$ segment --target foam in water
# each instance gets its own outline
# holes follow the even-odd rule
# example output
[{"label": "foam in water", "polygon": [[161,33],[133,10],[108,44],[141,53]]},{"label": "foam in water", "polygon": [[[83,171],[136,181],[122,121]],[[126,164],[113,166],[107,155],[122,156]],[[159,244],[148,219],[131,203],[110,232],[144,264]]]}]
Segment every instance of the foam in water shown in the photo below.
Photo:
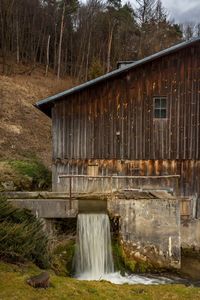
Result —
[{"label": "foam in water", "polygon": [[81,280],[99,280],[103,279],[111,282],[117,284],[122,284],[126,283],[131,284],[158,284],[169,283],[172,281],[170,279],[164,278],[149,277],[135,274],[123,276],[118,272],[114,272],[114,267],[111,246],[110,224],[109,219],[107,214],[79,214],[77,222],[77,242],[75,256],[75,269],[76,275],[75,277]]}]

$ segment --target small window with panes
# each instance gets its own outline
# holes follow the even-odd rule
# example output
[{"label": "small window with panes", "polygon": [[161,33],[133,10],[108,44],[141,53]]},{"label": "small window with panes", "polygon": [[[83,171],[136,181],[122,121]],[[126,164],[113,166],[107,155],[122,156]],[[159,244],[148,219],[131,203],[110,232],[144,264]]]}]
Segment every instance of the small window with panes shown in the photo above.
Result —
[{"label": "small window with panes", "polygon": [[167,97],[163,97],[164,96],[160,97],[154,97],[154,118],[157,119],[166,119],[167,117]]}]

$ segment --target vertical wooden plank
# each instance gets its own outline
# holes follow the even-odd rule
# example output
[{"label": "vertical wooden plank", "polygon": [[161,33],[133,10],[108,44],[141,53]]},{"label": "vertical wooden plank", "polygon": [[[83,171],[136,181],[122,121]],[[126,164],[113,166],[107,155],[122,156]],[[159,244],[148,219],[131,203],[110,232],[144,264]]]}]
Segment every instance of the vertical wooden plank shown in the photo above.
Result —
[{"label": "vertical wooden plank", "polygon": [[57,134],[58,138],[58,148],[57,157],[60,158],[61,158],[62,154],[62,111],[61,106],[62,104],[63,103],[59,102],[57,107],[58,117],[58,129],[57,133],[59,134]]},{"label": "vertical wooden plank", "polygon": [[54,103],[54,106],[52,108],[52,155],[53,161],[56,159],[57,155],[57,125],[58,119],[56,110],[56,106]]}]

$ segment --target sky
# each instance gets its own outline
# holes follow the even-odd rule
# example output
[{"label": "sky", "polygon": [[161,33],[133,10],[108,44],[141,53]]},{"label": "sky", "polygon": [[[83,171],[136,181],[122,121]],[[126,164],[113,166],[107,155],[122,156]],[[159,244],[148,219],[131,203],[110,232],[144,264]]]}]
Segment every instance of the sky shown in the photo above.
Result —
[{"label": "sky", "polygon": [[[191,22],[200,23],[200,0],[162,0],[163,6],[166,8],[169,13],[170,19],[173,20],[178,23],[189,23]],[[135,0],[130,0],[130,1],[135,7]]]},{"label": "sky", "polygon": [[[177,23],[200,23],[200,0],[161,0],[163,4],[163,5],[167,10],[169,14],[170,20],[174,20]],[[122,0],[122,3],[129,2],[134,6],[132,7],[136,7],[136,0]],[[85,2],[88,0],[83,0],[81,1]]]}]

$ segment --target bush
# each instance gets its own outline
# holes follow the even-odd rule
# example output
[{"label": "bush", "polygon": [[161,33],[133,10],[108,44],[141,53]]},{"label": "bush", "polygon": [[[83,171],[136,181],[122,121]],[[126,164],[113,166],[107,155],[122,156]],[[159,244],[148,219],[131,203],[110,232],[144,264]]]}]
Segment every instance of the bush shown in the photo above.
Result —
[{"label": "bush", "polygon": [[89,79],[91,80],[96,78],[104,74],[104,71],[102,66],[100,62],[101,61],[95,60],[94,60],[91,65],[89,69]]},{"label": "bush", "polygon": [[31,189],[45,189],[51,187],[51,172],[40,162],[35,159],[30,161],[28,160],[11,160],[9,161],[9,165],[20,175],[28,177],[32,179]]},{"label": "bush", "polygon": [[29,260],[37,264],[39,267],[44,268],[48,267],[49,261],[47,246],[48,246],[48,239],[43,230],[43,223],[34,216],[27,210],[25,209],[14,208],[5,198],[0,197],[0,258],[7,261],[15,262],[23,262]]}]

